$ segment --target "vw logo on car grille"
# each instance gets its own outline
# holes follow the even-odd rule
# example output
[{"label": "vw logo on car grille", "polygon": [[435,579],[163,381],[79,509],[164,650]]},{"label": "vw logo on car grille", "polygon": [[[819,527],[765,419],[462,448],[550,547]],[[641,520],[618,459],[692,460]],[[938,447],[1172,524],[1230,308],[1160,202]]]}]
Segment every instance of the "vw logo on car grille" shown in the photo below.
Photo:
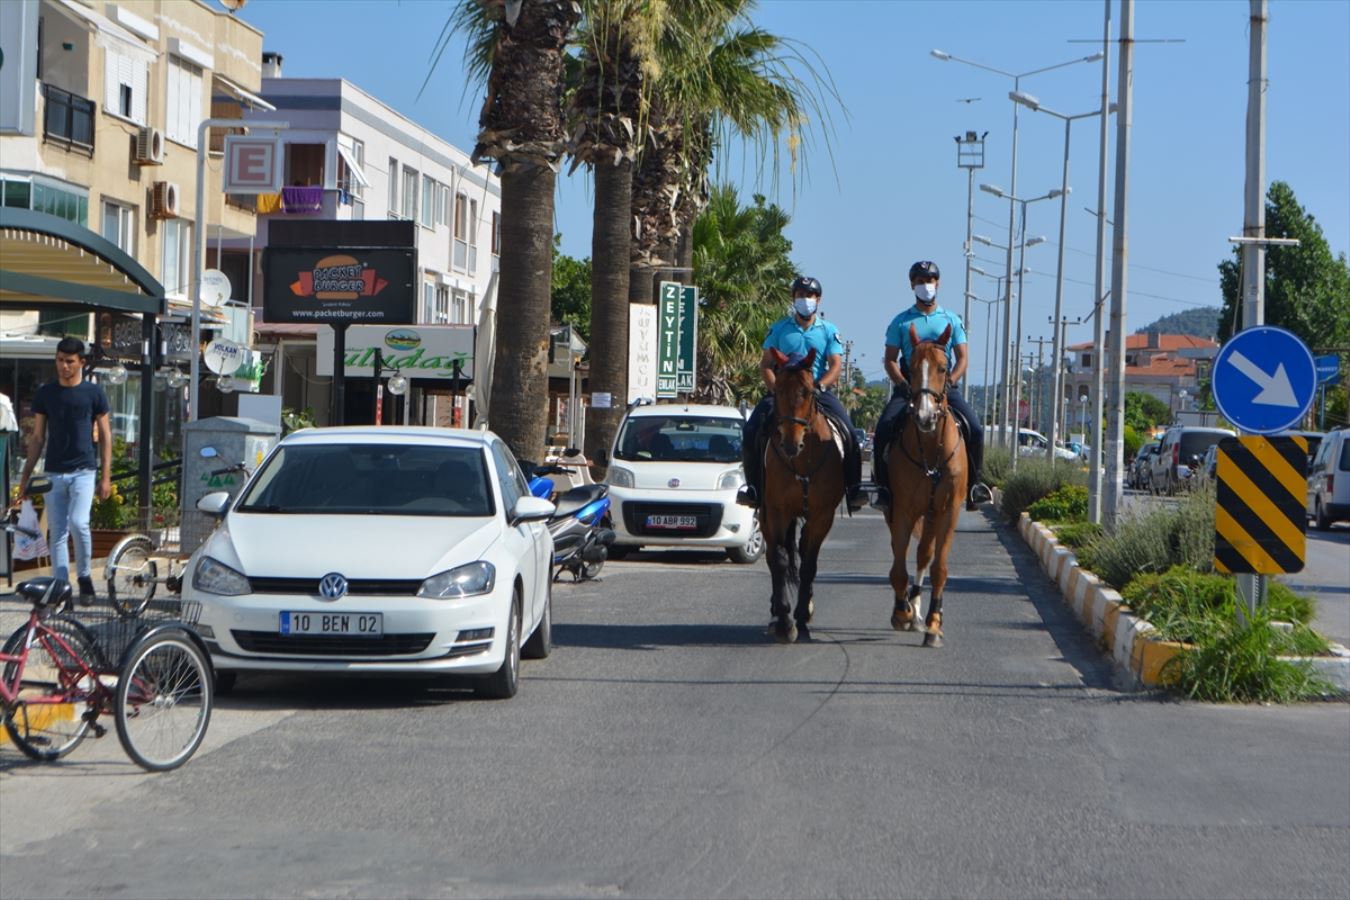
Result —
[{"label": "vw logo on car grille", "polygon": [[319,593],[322,598],[335,600],[342,598],[347,593],[348,583],[344,576],[335,572],[323,576],[319,583]]},{"label": "vw logo on car grille", "polygon": [[673,488],[678,488],[681,483],[679,478],[671,478],[668,482],[668,487]]}]

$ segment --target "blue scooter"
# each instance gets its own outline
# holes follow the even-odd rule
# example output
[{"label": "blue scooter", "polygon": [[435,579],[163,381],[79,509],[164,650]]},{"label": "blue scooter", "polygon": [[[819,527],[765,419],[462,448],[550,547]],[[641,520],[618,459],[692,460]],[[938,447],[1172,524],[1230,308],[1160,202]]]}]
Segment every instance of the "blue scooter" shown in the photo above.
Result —
[{"label": "blue scooter", "polygon": [[576,582],[595,578],[602,569],[616,534],[606,524],[611,503],[606,484],[582,485],[557,494],[554,482],[547,475],[567,475],[566,469],[555,465],[525,467],[530,474],[529,487],[534,496],[553,501],[557,508],[546,524],[554,539],[555,581],[563,570],[570,572]]}]

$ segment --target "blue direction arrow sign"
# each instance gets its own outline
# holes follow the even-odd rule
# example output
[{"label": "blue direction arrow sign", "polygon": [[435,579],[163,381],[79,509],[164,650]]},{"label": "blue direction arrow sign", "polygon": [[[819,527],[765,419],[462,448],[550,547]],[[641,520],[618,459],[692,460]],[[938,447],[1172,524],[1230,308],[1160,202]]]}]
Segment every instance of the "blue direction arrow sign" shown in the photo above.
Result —
[{"label": "blue direction arrow sign", "polygon": [[1259,326],[1243,330],[1224,344],[1214,360],[1212,387],[1216,404],[1223,416],[1244,432],[1259,434],[1271,434],[1289,429],[1301,420],[1311,406],[1317,383],[1317,373],[1311,351],[1298,337],[1283,329],[1271,326]]},{"label": "blue direction arrow sign", "polygon": [[1318,383],[1335,384],[1338,380],[1340,363],[1339,356],[1335,354],[1315,356],[1315,364]]}]

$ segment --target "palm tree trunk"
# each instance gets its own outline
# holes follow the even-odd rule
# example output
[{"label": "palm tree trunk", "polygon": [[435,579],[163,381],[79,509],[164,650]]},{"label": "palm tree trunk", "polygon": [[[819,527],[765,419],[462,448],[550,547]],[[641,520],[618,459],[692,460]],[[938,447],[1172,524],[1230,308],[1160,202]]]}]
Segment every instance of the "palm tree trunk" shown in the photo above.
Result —
[{"label": "palm tree trunk", "polygon": [[[587,409],[584,448],[588,457],[594,459],[599,449],[610,447],[627,404],[627,376],[629,316],[632,162],[621,158],[616,165],[605,161],[595,166],[595,200],[593,217],[592,266],[592,292],[589,385],[593,404]],[[610,393],[610,406],[606,408],[594,406],[596,392]]]},{"label": "palm tree trunk", "polygon": [[506,166],[501,176],[502,198],[499,304],[496,322],[496,350],[490,418],[491,426],[519,459],[542,460],[549,406],[547,370],[549,339],[555,174],[547,165],[519,165]]}]

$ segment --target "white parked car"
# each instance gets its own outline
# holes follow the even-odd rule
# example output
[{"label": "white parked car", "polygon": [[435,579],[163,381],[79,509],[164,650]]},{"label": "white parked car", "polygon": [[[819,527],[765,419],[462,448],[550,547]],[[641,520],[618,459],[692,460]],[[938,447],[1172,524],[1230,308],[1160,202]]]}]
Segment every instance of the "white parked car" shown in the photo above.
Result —
[{"label": "white parked car", "polygon": [[1310,465],[1307,483],[1307,511],[1317,529],[1326,530],[1336,521],[1350,521],[1350,429],[1341,428],[1326,434],[1320,443]]},{"label": "white parked car", "polygon": [[741,461],[741,432],[746,418],[737,408],[711,405],[649,404],[631,408],[619,427],[613,447],[600,463],[607,465],[615,543],[609,550],[610,558],[619,558],[642,545],[695,548],[724,548],[732,561],[749,564],[763,558],[764,542],[754,510],[736,503],[736,493],[745,482]]},{"label": "white parked car", "polygon": [[518,688],[520,657],[547,657],[551,644],[551,537],[545,525],[554,505],[530,495],[527,482],[506,445],[492,432],[426,428],[356,427],[300,430],[281,441],[233,502],[223,492],[205,496],[197,508],[221,518],[221,524],[190,559],[183,580],[183,598],[203,603],[199,627],[218,672],[265,671],[474,675],[482,695],[510,698]]}]

